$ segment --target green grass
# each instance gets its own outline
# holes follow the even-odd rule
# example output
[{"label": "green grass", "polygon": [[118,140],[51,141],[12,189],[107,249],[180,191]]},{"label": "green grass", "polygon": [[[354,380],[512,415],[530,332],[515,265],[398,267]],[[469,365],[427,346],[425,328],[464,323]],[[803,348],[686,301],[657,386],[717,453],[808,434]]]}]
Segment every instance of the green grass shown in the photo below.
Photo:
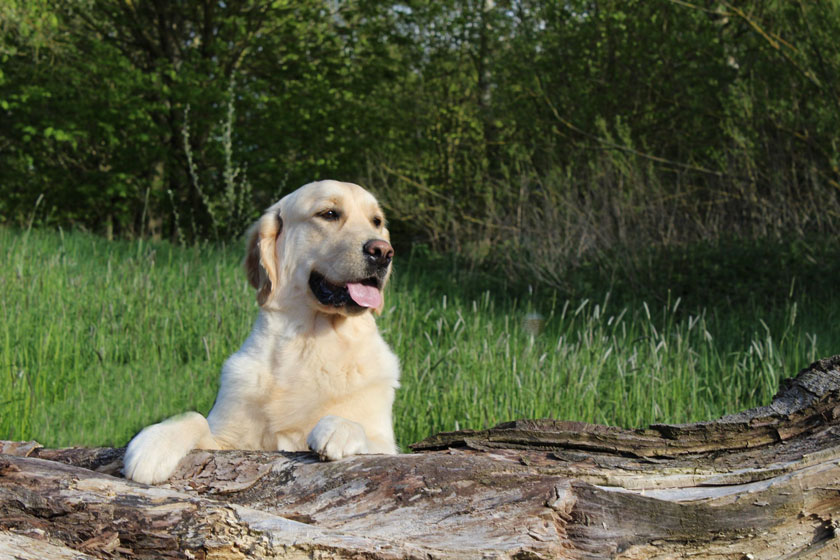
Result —
[{"label": "green grass", "polygon": [[[637,427],[656,422],[682,422],[708,419],[770,401],[780,378],[792,375],[816,358],[840,352],[840,296],[835,290],[837,275],[815,276],[799,265],[814,260],[812,254],[769,243],[758,256],[768,270],[747,276],[741,284],[727,272],[717,292],[701,266],[692,276],[689,262],[674,271],[675,290],[669,295],[667,274],[659,284],[650,280],[642,293],[597,280],[569,298],[541,287],[520,289],[505,280],[473,274],[446,260],[426,255],[401,257],[378,324],[402,361],[402,383],[394,410],[398,441],[404,446],[436,431],[484,427],[510,419],[545,417]],[[208,413],[216,392],[221,364],[246,338],[258,309],[240,267],[241,246],[175,247],[167,243],[109,242],[86,234],[0,228],[0,367],[0,439],[35,439],[47,445],[122,445],[143,426],[187,409]],[[732,250],[692,249],[687,252],[719,269]],[[522,326],[525,316],[538,311],[545,320],[540,332],[532,335]],[[735,251],[734,258],[741,264],[753,253]],[[779,268],[776,258],[786,266],[786,274],[768,272]]]}]

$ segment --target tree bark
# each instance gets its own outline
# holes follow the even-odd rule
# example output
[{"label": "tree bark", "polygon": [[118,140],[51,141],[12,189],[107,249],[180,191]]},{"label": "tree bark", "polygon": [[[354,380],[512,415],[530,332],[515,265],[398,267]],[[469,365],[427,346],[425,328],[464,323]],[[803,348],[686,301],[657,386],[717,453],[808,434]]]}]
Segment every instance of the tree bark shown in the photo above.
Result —
[{"label": "tree bark", "polygon": [[693,558],[708,559],[789,558],[840,559],[840,355],[815,363],[787,381],[770,405],[706,422],[682,425],[655,425],[639,430],[545,420],[519,420],[487,430],[441,433],[412,446],[417,453],[393,456],[361,456],[325,464],[309,454],[235,451],[195,451],[186,458],[168,484],[150,488],[119,477],[123,449],[45,449],[34,443],[0,442],[0,558],[518,558]]}]

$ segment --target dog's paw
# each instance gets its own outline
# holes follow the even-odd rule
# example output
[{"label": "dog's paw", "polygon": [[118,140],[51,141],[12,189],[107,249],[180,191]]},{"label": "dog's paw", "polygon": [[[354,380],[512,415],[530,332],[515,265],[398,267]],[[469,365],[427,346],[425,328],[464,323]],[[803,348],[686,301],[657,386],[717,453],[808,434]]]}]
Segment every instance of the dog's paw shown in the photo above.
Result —
[{"label": "dog's paw", "polygon": [[358,423],[333,415],[329,415],[320,419],[307,438],[307,445],[324,460],[337,460],[348,456],[368,453],[368,443],[364,428]]},{"label": "dog's paw", "polygon": [[207,424],[205,419],[197,413],[188,413],[147,427],[134,437],[128,445],[123,461],[123,473],[126,478],[145,484],[155,484],[166,481],[173,473],[181,460],[188,454],[205,430],[209,433],[209,428],[204,428]]},{"label": "dog's paw", "polygon": [[146,484],[155,484],[166,481],[173,473],[184,454],[177,442],[173,440],[171,432],[164,423],[148,426],[132,439],[127,448],[124,458],[123,474],[129,479]]}]

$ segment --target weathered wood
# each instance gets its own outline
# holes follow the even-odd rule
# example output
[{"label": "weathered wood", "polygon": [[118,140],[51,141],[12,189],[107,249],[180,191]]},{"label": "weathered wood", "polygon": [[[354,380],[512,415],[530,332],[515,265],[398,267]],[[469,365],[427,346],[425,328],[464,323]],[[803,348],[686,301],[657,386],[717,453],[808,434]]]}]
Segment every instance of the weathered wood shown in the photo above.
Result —
[{"label": "weathered wood", "polygon": [[246,558],[681,558],[840,558],[840,355],[814,364],[786,383],[770,405],[708,422],[683,425],[655,425],[641,431],[546,420],[519,420],[488,430],[439,434],[412,446],[419,453],[395,456],[363,456],[325,464],[308,454],[232,451],[194,452],[185,459],[169,483],[155,488],[119,478],[122,449],[44,449],[33,443],[0,442],[0,558],[79,557]]}]

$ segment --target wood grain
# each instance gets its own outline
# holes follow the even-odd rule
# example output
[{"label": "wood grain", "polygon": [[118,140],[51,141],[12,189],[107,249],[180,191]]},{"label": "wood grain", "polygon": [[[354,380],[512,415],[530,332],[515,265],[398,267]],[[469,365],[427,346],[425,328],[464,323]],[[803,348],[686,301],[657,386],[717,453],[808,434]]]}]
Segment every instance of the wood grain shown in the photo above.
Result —
[{"label": "wood grain", "polygon": [[840,355],[819,361],[786,381],[771,404],[709,422],[681,425],[655,425],[638,430],[545,420],[518,420],[487,430],[440,433],[412,446],[416,453],[396,456],[362,456],[325,464],[309,453],[195,451],[184,460],[168,484],[150,488],[119,477],[123,449],[45,449],[32,442],[1,442],[0,452],[0,558],[492,558],[657,559],[691,557],[703,559],[840,558]]}]

